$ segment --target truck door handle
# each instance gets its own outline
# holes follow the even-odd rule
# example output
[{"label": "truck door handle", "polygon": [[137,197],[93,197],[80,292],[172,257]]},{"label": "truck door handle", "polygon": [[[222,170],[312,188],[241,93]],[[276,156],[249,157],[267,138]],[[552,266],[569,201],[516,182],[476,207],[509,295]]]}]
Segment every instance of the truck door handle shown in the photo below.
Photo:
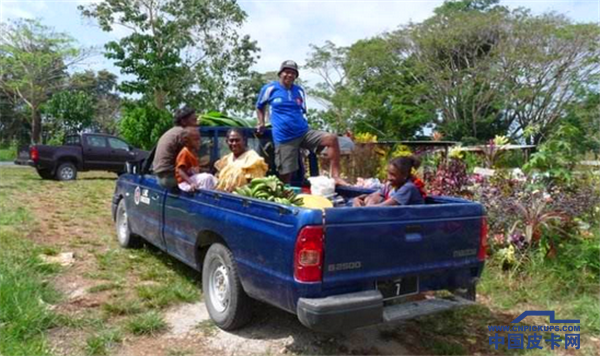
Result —
[{"label": "truck door handle", "polygon": [[153,195],[152,194],[151,199],[156,201],[157,199],[158,201],[159,197],[158,195]]}]

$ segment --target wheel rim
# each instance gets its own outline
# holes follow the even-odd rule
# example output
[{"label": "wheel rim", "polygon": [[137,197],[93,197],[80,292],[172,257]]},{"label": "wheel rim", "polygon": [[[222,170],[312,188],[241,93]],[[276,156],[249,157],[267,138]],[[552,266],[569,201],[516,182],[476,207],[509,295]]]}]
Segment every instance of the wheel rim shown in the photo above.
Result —
[{"label": "wheel rim", "polygon": [[70,167],[66,167],[61,169],[60,175],[63,180],[69,180],[73,179],[74,175],[74,171],[73,168]]},{"label": "wheel rim", "polygon": [[215,261],[215,267],[212,271],[209,281],[209,289],[210,299],[217,312],[223,312],[228,308],[230,297],[230,289],[229,276],[227,268],[221,260]]},{"label": "wheel rim", "polygon": [[123,244],[125,243],[127,239],[128,229],[127,214],[125,210],[126,209],[121,208],[120,211],[118,222],[117,227],[118,225],[118,238],[120,243]]}]

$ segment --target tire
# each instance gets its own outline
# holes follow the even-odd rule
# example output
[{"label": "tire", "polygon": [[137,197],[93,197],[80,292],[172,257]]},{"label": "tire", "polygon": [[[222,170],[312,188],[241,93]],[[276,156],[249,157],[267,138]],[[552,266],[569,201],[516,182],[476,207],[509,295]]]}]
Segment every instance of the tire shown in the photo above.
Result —
[{"label": "tire", "polygon": [[472,284],[472,285],[468,287],[466,293],[464,294],[464,298],[471,301],[476,301],[477,294],[476,289],[476,284]]},{"label": "tire", "polygon": [[454,293],[458,296],[470,301],[476,301],[477,292],[476,291],[476,284],[471,284],[470,286],[464,289],[458,290]]},{"label": "tire", "polygon": [[54,177],[51,172],[50,170],[44,169],[36,169],[39,176],[43,179],[45,179],[49,180],[50,179],[54,179]]},{"label": "tire", "polygon": [[252,304],[252,300],[247,295],[243,289],[231,251],[226,247],[219,243],[211,245],[204,259],[202,274],[202,284],[206,307],[212,319],[219,328],[229,331],[234,330],[243,326],[250,320]]},{"label": "tire", "polygon": [[117,240],[120,246],[124,248],[136,248],[141,246],[142,242],[141,237],[131,233],[129,226],[127,213],[124,200],[122,198],[118,204],[116,214],[115,226],[117,235]]},{"label": "tire", "polygon": [[62,181],[75,180],[77,177],[77,171],[76,166],[69,162],[65,162],[65,163],[60,164],[56,172],[56,178],[57,180]]}]

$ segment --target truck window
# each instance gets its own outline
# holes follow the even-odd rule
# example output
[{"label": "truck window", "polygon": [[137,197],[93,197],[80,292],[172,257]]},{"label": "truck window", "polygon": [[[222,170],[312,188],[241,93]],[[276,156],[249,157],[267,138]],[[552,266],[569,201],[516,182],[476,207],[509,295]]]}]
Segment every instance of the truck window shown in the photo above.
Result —
[{"label": "truck window", "polygon": [[65,139],[65,145],[76,146],[82,145],[81,144],[80,136],[67,136]]},{"label": "truck window", "polygon": [[113,149],[118,149],[122,150],[129,151],[129,145],[125,142],[119,139],[113,138],[108,138],[108,142],[109,146]]},{"label": "truck window", "polygon": [[97,136],[86,136],[86,141],[88,146],[98,148],[105,148],[108,146],[107,145],[105,137]]}]

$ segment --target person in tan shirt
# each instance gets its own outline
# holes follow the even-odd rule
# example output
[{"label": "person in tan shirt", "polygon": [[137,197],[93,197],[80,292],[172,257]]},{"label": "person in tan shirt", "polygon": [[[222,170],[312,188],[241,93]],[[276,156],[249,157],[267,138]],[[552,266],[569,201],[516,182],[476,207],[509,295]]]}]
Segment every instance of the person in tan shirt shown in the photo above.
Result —
[{"label": "person in tan shirt", "polygon": [[174,127],[165,132],[158,141],[153,162],[153,171],[156,175],[158,179],[158,183],[164,188],[170,189],[177,186],[177,182],[175,176],[175,162],[178,154],[184,146],[183,133],[185,127],[197,126],[197,117],[194,109],[186,106],[176,112],[174,120]]},{"label": "person in tan shirt", "polygon": [[252,149],[248,149],[246,140],[243,131],[236,128],[228,129],[226,136],[226,141],[231,153],[218,160],[214,165],[218,172],[218,181],[216,189],[232,192],[237,188],[248,183],[251,179],[255,178],[264,177],[268,170],[268,166],[262,157]]}]

